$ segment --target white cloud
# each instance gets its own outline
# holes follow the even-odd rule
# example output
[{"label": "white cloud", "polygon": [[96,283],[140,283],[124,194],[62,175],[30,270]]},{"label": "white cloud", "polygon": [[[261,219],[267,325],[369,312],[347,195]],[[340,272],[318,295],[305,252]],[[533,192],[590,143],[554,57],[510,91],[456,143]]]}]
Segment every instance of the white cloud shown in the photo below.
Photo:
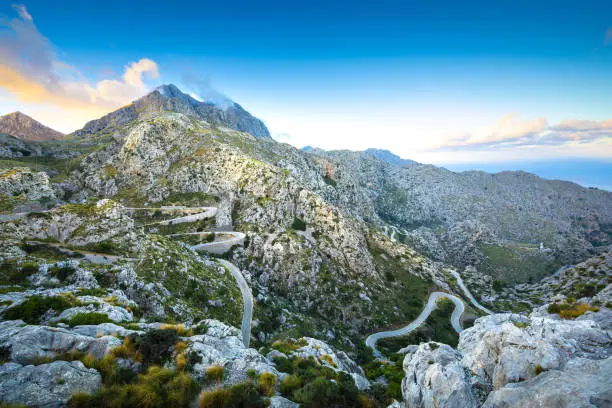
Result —
[{"label": "white cloud", "polygon": [[124,67],[123,77],[116,79],[106,79],[92,84],[74,67],[59,60],[53,46],[47,38],[39,32],[32,17],[23,5],[14,5],[18,18],[10,19],[0,16],[0,28],[6,28],[0,31],[0,87],[12,95],[18,103],[25,104],[31,109],[37,107],[60,108],[72,118],[70,128],[64,125],[62,130],[73,130],[81,126],[88,120],[94,119],[143,95],[149,88],[145,80],[159,78],[159,69],[156,62],[146,58],[131,63]]},{"label": "white cloud", "polygon": [[20,17],[24,20],[31,21],[32,21],[32,17],[27,11],[27,10],[24,5],[16,4],[12,4],[13,8],[15,8]]}]

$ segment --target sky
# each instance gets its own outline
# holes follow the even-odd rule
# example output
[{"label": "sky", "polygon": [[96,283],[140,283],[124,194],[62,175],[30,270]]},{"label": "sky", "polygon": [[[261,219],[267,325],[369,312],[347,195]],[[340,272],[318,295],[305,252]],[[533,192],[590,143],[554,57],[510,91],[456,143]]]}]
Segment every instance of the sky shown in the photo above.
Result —
[{"label": "sky", "polygon": [[[0,2],[0,114],[19,110],[62,132],[71,132],[91,120],[131,102],[162,83],[172,83],[201,98],[208,92],[223,93],[266,122],[275,139],[301,147],[308,145],[329,149],[361,150],[372,147],[388,149],[405,158],[456,168],[496,166],[503,169],[543,161],[567,165],[566,178],[573,178],[570,163],[612,162],[612,3],[608,1],[421,1],[331,2],[241,1],[225,2],[109,1],[34,0],[23,3]],[[612,185],[609,179],[596,185]]]}]

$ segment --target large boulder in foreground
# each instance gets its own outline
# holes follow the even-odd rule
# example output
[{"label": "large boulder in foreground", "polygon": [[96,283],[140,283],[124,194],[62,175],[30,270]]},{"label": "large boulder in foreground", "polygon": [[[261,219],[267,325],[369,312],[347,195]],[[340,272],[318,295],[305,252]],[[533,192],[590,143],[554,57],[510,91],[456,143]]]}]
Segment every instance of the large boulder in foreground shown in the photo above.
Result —
[{"label": "large boulder in foreground", "polygon": [[471,376],[467,374],[461,362],[462,355],[446,344],[431,342],[421,344],[412,352],[407,354],[403,362],[404,370],[408,375],[402,380],[402,391],[406,407],[443,408],[459,408],[476,407],[478,402],[471,386]]},{"label": "large boulder in foreground", "polygon": [[248,377],[247,372],[252,369],[258,374],[269,372],[279,376],[280,374],[271,362],[254,349],[244,347],[240,330],[213,319],[208,319],[203,321],[207,328],[206,334],[193,336],[186,338],[188,345],[188,351],[196,354],[201,361],[193,366],[195,377],[206,379],[206,371],[213,366],[224,366],[224,381],[228,384],[236,384],[246,381]]},{"label": "large boulder in foreground", "polygon": [[10,361],[22,364],[29,364],[40,358],[54,358],[59,355],[73,351],[78,351],[90,354],[97,358],[101,358],[107,354],[114,348],[121,345],[122,341],[113,336],[91,337],[78,334],[67,329],[45,326],[27,325],[21,320],[0,322],[0,347],[8,351]]},{"label": "large boulder in foreground", "polygon": [[461,332],[457,351],[446,345],[432,342],[410,347],[403,363],[405,377],[402,383],[403,407],[518,407],[522,408],[558,406],[569,407],[612,407],[612,332],[599,322],[609,318],[609,310],[603,308],[597,313],[590,312],[575,320],[566,320],[545,312],[546,308],[542,308],[527,316],[512,314],[495,314],[477,319],[474,326]]},{"label": "large boulder in foreground", "polygon": [[31,365],[23,366],[17,363],[8,363],[0,366],[0,401],[30,406],[61,407],[71,398],[74,393],[95,393],[101,385],[101,375],[94,369],[88,369],[79,361],[68,362],[64,361],[56,361],[49,364],[44,364],[36,366]]},{"label": "large boulder in foreground", "polygon": [[612,337],[610,332],[602,329],[594,319],[574,320],[565,320],[551,315],[543,316],[538,313],[532,313],[529,317],[512,314],[496,314],[480,318],[476,322],[473,327],[461,332],[458,350],[463,356],[463,364],[475,375],[494,390],[501,388],[507,384],[525,381],[534,377],[543,370],[562,370],[572,356],[594,359],[606,358],[612,354]]},{"label": "large boulder in foreground", "polygon": [[569,361],[563,371],[557,370],[547,371],[528,381],[510,384],[490,394],[484,405],[485,408],[492,408],[519,407],[523,408],[536,407],[612,407],[612,357],[604,360],[592,360],[581,358],[576,358]]}]

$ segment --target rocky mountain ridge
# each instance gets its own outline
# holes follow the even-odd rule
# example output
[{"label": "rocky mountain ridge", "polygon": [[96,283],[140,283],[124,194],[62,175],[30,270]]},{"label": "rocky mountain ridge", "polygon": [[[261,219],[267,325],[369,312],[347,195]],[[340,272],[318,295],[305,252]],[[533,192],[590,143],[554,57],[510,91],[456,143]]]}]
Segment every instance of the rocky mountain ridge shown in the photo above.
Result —
[{"label": "rocky mountain ridge", "polygon": [[74,136],[82,136],[102,131],[106,128],[120,126],[131,121],[145,119],[164,112],[177,112],[203,120],[213,124],[249,133],[258,138],[271,138],[270,134],[263,122],[253,116],[236,103],[227,106],[219,106],[215,103],[201,102],[181,91],[173,84],[160,86],[148,94],[126,106],[116,111],[110,113],[99,119],[88,122],[83,128],[75,132]]},{"label": "rocky mountain ridge", "polygon": [[1,116],[0,117],[0,134],[4,134],[16,137],[23,140],[40,141],[60,140],[64,137],[63,133],[54,130],[44,125],[32,118],[18,111]]},{"label": "rocky mountain ridge", "polygon": [[[171,87],[157,91],[109,115],[37,157],[19,156],[15,141],[7,139],[0,177],[0,399],[16,403],[80,406],[133,406],[145,396],[164,406],[215,406],[212,401],[234,401],[239,406],[367,407],[406,406],[536,406],[553,402],[601,406],[612,402],[608,373],[612,340],[610,255],[606,225],[610,216],[609,193],[583,189],[569,183],[548,182],[527,174],[458,174],[424,164],[396,162],[391,156],[360,152],[302,151],[206,117],[199,102]],[[406,325],[421,313],[432,291],[452,295],[465,310],[451,326],[453,308],[439,302],[416,337],[399,337],[391,344],[402,344],[386,358],[376,359],[364,341],[369,334]],[[220,254],[205,251],[211,244],[233,240],[243,236]],[[553,273],[546,268],[568,259],[585,262]],[[573,393],[552,392],[551,382],[565,380]],[[251,292],[252,319],[243,319],[248,311],[242,280]],[[526,224],[544,222],[549,236],[540,247],[541,230]],[[242,320],[252,348],[247,348],[239,328]],[[465,285],[487,308],[477,308]],[[243,279],[237,280],[226,264],[231,264]],[[20,394],[11,391],[15,386],[28,391]],[[438,343],[441,338],[458,347]]]}]

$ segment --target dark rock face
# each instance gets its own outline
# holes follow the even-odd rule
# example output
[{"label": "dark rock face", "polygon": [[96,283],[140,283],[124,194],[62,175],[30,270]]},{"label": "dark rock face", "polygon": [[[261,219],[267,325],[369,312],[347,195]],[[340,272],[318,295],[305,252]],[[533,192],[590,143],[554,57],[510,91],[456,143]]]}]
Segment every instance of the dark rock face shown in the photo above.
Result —
[{"label": "dark rock face", "polygon": [[163,112],[177,112],[203,120],[215,125],[228,127],[232,129],[249,133],[258,138],[270,139],[270,133],[262,121],[254,117],[238,104],[228,100],[221,105],[210,102],[201,102],[184,93],[174,85],[170,84],[161,86],[152,92],[126,106],[108,114],[99,119],[88,122],[82,129],[75,132],[76,137],[94,133],[109,127],[121,125],[136,120],[146,119]]},{"label": "dark rock face", "polygon": [[10,135],[25,140],[40,141],[61,140],[64,136],[63,134],[44,125],[30,117],[18,111],[0,117],[0,133]]}]

